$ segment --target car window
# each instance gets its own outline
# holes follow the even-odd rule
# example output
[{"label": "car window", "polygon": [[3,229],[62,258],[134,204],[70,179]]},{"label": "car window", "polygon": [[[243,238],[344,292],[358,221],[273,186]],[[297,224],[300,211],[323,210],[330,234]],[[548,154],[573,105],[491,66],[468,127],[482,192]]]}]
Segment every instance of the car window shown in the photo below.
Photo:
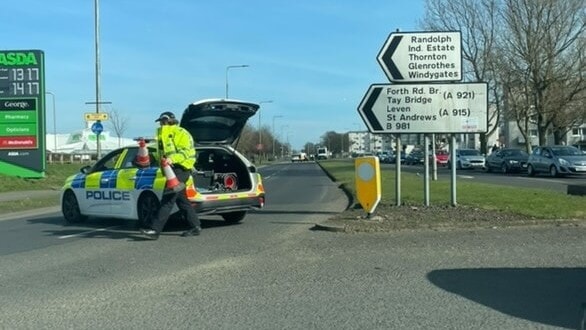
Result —
[{"label": "car window", "polygon": [[105,156],[100,160],[92,167],[91,172],[95,172],[102,171],[111,170],[115,169],[115,167],[124,149],[119,149],[111,152]]},{"label": "car window", "polygon": [[476,150],[470,150],[464,149],[466,150],[460,150],[460,155],[465,156],[471,156],[480,155],[480,152]]},{"label": "car window", "polygon": [[[143,168],[142,166],[138,166],[135,161],[138,153],[138,148],[128,148],[128,150],[124,157],[124,159],[121,164],[121,168]],[[150,163],[150,167],[157,166],[154,157],[155,149],[149,148],[149,153]]]},{"label": "car window", "polygon": [[580,153],[577,148],[576,148],[568,146],[566,147],[555,147],[551,148],[554,155],[559,156],[567,156],[580,155]]}]

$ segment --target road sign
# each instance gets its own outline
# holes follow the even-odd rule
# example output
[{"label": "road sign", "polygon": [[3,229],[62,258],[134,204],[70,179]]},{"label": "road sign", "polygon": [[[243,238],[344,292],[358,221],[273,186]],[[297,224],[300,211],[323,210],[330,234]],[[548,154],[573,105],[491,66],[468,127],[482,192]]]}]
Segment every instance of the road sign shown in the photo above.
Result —
[{"label": "road sign", "polygon": [[357,198],[364,210],[369,214],[373,212],[381,199],[381,180],[379,158],[371,156],[361,157],[355,159],[355,181]]},{"label": "road sign", "polygon": [[389,80],[393,82],[425,82],[458,81],[462,80],[461,37],[460,32],[424,32],[420,33],[409,32],[405,33],[391,33],[376,58]]},{"label": "road sign", "polygon": [[108,113],[102,112],[98,113],[94,112],[89,112],[84,114],[85,121],[103,121],[108,120]]},{"label": "road sign", "polygon": [[488,92],[486,83],[463,83],[458,84],[374,84],[370,86],[359,106],[358,111],[371,133],[485,133],[488,129]]},{"label": "road sign", "polygon": [[0,174],[30,178],[41,178],[45,176],[46,162],[46,132],[45,128],[46,116],[45,105],[48,92],[45,92],[44,52],[40,50],[0,50]]},{"label": "road sign", "polygon": [[101,122],[100,121],[96,121],[96,122],[92,124],[91,129],[93,133],[97,135],[101,134],[103,130],[103,126]]}]

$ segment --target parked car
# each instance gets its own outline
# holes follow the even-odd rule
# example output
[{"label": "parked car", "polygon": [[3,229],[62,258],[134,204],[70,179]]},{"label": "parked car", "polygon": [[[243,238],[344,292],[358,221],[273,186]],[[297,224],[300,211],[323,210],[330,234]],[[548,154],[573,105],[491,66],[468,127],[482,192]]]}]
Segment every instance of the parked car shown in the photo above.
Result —
[{"label": "parked car", "polygon": [[424,150],[416,149],[414,150],[413,150],[406,156],[404,161],[406,165],[417,165],[424,164],[425,160]]},{"label": "parked car", "polygon": [[548,173],[551,177],[555,177],[570,174],[586,174],[586,155],[581,152],[578,148],[572,146],[559,145],[535,147],[528,159],[527,170],[527,174],[532,177],[538,173]]},{"label": "parked car", "polygon": [[436,150],[435,158],[437,166],[447,166],[448,164],[449,159],[450,155],[448,151],[446,150]]},{"label": "parked car", "polygon": [[[233,142],[237,140],[249,117],[253,116],[259,108],[257,104],[231,100],[216,99],[197,102],[188,105],[181,118],[180,125],[189,131],[196,140],[197,162],[193,170],[194,174],[187,182],[186,193],[190,202],[199,214],[218,214],[227,222],[232,223],[242,221],[248,210],[263,208],[265,200],[265,193],[261,177],[254,165],[233,147]],[[84,220],[89,216],[137,220],[137,226],[142,227],[148,226],[156,215],[165,189],[166,178],[159,165],[155,162],[156,140],[148,145],[150,165],[138,166],[135,161],[138,151],[138,146],[129,146],[117,149],[107,154],[93,165],[81,168],[80,172],[67,178],[61,193],[61,207],[66,223],[76,223]],[[174,213],[179,210],[175,206]]]},{"label": "parked car", "polygon": [[[483,169],[485,165],[485,156],[475,149],[456,149],[455,153],[456,159],[456,169],[460,170],[463,169]],[[448,162],[448,168],[451,168],[452,164],[450,159]]]},{"label": "parked car", "polygon": [[507,148],[503,149],[498,149],[486,157],[485,168],[487,172],[495,171],[499,171],[504,174],[512,172],[519,172],[527,170],[527,162],[529,157],[528,153],[521,149],[515,148]]},{"label": "parked car", "polygon": [[391,151],[384,151],[386,152],[382,152],[378,155],[380,162],[381,163],[390,163],[393,157],[393,152]]}]

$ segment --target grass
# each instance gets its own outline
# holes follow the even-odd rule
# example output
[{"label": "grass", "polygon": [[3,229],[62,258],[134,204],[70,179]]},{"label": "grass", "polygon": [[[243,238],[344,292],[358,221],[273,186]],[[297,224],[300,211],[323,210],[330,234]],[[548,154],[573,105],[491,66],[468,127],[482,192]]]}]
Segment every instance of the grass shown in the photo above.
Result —
[{"label": "grass", "polygon": [[66,178],[71,175],[78,173],[81,167],[87,164],[72,163],[74,164],[48,164],[46,170],[46,175],[44,178],[34,179],[30,179],[11,176],[0,174],[0,181],[3,183],[0,186],[0,192],[35,190],[59,190],[63,185]]},{"label": "grass", "polygon": [[[534,189],[494,185],[460,180],[456,180],[456,197],[457,205],[461,205],[525,215],[537,218],[562,219],[586,219],[586,197],[582,196],[568,195],[543,189]],[[424,205],[424,178],[413,173],[401,172],[401,204],[416,205]],[[321,166],[339,183],[345,187],[356,199],[354,162],[331,160],[320,162]],[[451,180],[440,180],[434,181],[430,179],[430,205],[451,205]],[[381,173],[381,203],[396,205],[395,183],[396,173],[395,169],[383,169]]]},{"label": "grass", "polygon": [[[0,174],[0,182],[3,182],[0,186],[0,193],[14,191],[43,190],[60,190],[63,185],[66,178],[71,175],[78,173],[81,167],[88,164],[72,163],[65,164],[47,164],[46,173],[45,178],[33,179],[22,178]],[[16,201],[10,201],[0,202],[0,213],[6,213],[15,212],[39,208],[55,206],[59,205],[59,199],[58,195],[52,195],[45,198],[26,198]]]}]

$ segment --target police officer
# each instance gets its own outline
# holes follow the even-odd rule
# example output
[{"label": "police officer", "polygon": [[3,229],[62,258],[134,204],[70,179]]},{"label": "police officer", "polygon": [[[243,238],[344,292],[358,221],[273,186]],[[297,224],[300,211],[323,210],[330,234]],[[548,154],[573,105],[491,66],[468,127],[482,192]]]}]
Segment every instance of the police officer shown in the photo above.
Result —
[{"label": "police officer", "polygon": [[163,112],[156,121],[161,124],[157,129],[157,157],[160,162],[164,157],[168,163],[170,163],[175,175],[180,182],[180,188],[175,190],[166,190],[161,201],[161,206],[152,224],[152,228],[142,228],[140,231],[150,239],[157,240],[169,217],[174,205],[176,204],[192,228],[184,232],[181,236],[186,237],[199,235],[201,231],[201,227],[199,219],[195,211],[187,198],[185,191],[185,183],[188,179],[194,166],[195,162],[196,151],[194,145],[193,138],[189,132],[178,125],[178,121],[172,112]]}]

